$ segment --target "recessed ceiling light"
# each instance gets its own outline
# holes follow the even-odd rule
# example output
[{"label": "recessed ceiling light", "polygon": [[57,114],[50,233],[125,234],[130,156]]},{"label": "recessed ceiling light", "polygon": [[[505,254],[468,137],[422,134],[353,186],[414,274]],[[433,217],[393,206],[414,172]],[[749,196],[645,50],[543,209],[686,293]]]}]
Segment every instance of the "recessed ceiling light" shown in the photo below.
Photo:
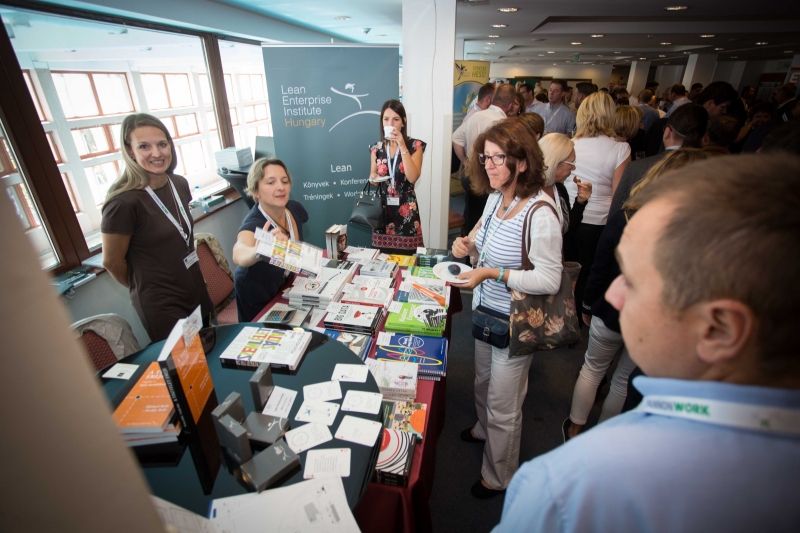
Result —
[{"label": "recessed ceiling light", "polygon": [[670,64],[670,62],[666,62],[663,64],[668,65]]},{"label": "recessed ceiling light", "polygon": [[518,8],[514,7],[505,7],[503,8],[499,8],[498,11],[500,12],[509,13],[513,13],[518,11]]},{"label": "recessed ceiling light", "polygon": [[732,59],[736,59],[739,57],[737,56],[731,56]]},{"label": "recessed ceiling light", "polygon": [[721,51],[725,49],[722,47],[718,47],[713,49],[716,51]]},{"label": "recessed ceiling light", "polygon": [[494,24],[490,26],[496,28],[504,28],[508,26],[505,24]]},{"label": "recessed ceiling light", "polygon": [[630,62],[630,59],[625,59],[626,62]]},{"label": "recessed ceiling light", "polygon": [[334,17],[334,20],[346,21],[351,19],[351,17],[347,16],[336,16],[338,17]]},{"label": "recessed ceiling light", "polygon": [[713,34],[701,34],[700,37],[703,38],[712,38],[716,36]]},{"label": "recessed ceiling light", "polygon": [[575,45],[580,45],[583,43],[579,42],[573,42],[570,44]]},{"label": "recessed ceiling light", "polygon": [[498,38],[501,36],[497,35],[489,35],[486,37],[491,38]]},{"label": "recessed ceiling light", "polygon": [[767,42],[757,42],[754,44],[759,45],[766,45],[769,43]]},{"label": "recessed ceiling light", "polygon": [[601,38],[605,36],[602,34],[592,34],[591,37],[596,38]]},{"label": "recessed ceiling light", "polygon": [[494,45],[497,43],[493,42],[486,42],[487,45]]},{"label": "recessed ceiling light", "polygon": [[598,54],[597,57],[605,57],[602,55]]},{"label": "recessed ceiling light", "polygon": [[557,65],[557,63],[553,63],[553,65]]},{"label": "recessed ceiling light", "polygon": [[640,60],[645,60],[648,58],[644,57],[640,57]]},{"label": "recessed ceiling light", "polygon": [[538,54],[539,57],[545,57],[545,54]]},{"label": "recessed ceiling light", "polygon": [[664,45],[670,45],[673,43],[669,42],[662,42],[659,44]]},{"label": "recessed ceiling light", "polygon": [[693,53],[690,51],[686,51],[683,53],[688,55]]},{"label": "recessed ceiling light", "polygon": [[663,8],[668,11],[678,11],[685,10],[689,8],[689,6],[670,6]]},{"label": "recessed ceiling light", "polygon": [[665,55],[661,54],[657,57],[664,58],[668,56]]},{"label": "recessed ceiling light", "polygon": [[550,54],[554,54],[557,52],[553,51],[549,51],[546,53]]},{"label": "recessed ceiling light", "polygon": [[792,50],[788,50],[784,51],[784,53],[794,53],[794,51]]}]

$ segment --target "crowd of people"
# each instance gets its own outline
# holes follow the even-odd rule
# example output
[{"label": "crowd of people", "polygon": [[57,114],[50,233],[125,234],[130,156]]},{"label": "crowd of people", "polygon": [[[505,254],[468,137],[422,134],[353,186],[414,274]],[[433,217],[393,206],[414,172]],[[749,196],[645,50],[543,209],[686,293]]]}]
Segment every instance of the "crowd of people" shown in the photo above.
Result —
[{"label": "crowd of people", "polygon": [[[793,83],[777,88],[773,102],[754,101],[752,86],[738,93],[726,82],[669,87],[658,99],[658,84],[651,83],[634,98],[622,87],[578,83],[574,88],[556,78],[545,91],[540,84],[486,84],[453,137],[453,151],[463,166],[469,234],[454,241],[451,252],[475,267],[459,276],[473,293],[473,308],[508,320],[514,301],[529,295],[554,295],[562,285],[565,260],[582,266],[562,318],[530,313],[510,318],[558,332],[567,317],[578,317],[588,332],[588,348],[573,393],[571,409],[562,426],[565,445],[520,467],[522,412],[532,357],[513,353],[508,343],[474,340],[476,424],[460,433],[464,441],[483,444],[483,466],[471,494],[484,499],[508,492],[498,531],[669,530],[789,530],[800,522],[795,473],[800,470],[800,367],[792,334],[798,317],[795,275],[800,265],[800,108]],[[175,322],[200,305],[207,323],[211,305],[194,246],[188,181],[173,173],[177,162],[170,134],[158,118],[138,113],[125,118],[120,131],[126,168],[110,189],[103,210],[104,264],[115,280],[130,288],[131,300],[152,341],[164,340]],[[257,259],[254,232],[260,227],[282,239],[302,240],[309,213],[291,197],[292,178],[285,164],[275,158],[255,161],[247,178],[247,194],[257,202],[241,224],[233,252],[239,321],[251,321],[287,281],[287,272]],[[379,141],[370,146],[370,181],[387,195],[386,228],[373,233],[373,246],[389,253],[412,253],[424,243],[414,185],[420,177],[426,142],[408,137],[406,111],[398,100],[389,100],[381,109]],[[600,384],[618,351],[622,351],[596,429],[582,435]],[[683,490],[672,511],[659,505],[677,489]],[[750,483],[767,490],[749,491]]]}]

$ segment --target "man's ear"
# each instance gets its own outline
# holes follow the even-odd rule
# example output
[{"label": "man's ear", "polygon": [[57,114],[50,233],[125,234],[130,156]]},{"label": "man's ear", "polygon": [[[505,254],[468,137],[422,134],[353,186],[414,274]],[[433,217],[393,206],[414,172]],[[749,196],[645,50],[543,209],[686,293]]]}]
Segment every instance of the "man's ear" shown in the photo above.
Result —
[{"label": "man's ear", "polygon": [[699,304],[692,313],[697,321],[697,353],[700,359],[710,365],[733,360],[741,356],[752,339],[756,329],[756,319],[751,309],[739,301],[726,299]]},{"label": "man's ear", "polygon": [[708,133],[705,133],[701,141],[701,146],[704,147],[708,146],[710,142],[710,139]]}]

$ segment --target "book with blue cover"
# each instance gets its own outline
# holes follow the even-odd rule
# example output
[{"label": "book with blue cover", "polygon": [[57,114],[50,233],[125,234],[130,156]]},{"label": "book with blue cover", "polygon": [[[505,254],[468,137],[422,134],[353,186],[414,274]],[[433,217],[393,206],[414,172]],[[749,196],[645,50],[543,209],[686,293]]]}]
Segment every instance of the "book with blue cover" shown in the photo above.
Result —
[{"label": "book with blue cover", "polygon": [[327,336],[343,344],[354,353],[363,361],[366,359],[372,345],[372,339],[370,336],[361,334],[329,330],[327,329],[323,331]]},{"label": "book with blue cover", "polygon": [[446,376],[448,345],[447,338],[405,334],[400,333],[380,332],[376,341],[376,352],[374,358],[380,361],[396,361],[414,363],[419,365],[418,374],[422,380],[426,376]]}]

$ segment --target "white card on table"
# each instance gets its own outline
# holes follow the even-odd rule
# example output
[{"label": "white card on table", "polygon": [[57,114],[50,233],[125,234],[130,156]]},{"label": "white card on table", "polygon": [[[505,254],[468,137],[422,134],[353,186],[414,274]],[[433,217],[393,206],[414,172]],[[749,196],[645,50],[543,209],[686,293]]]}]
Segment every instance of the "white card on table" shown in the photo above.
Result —
[{"label": "white card on table", "polygon": [[399,291],[404,292],[408,292],[412,289],[412,284],[408,281],[404,281],[400,284]]},{"label": "white card on table", "polygon": [[110,368],[106,373],[102,375],[103,378],[118,379],[128,380],[135,373],[139,366],[140,365],[132,364],[117,363]]},{"label": "white card on table", "polygon": [[402,310],[402,302],[399,302],[393,301],[389,306],[388,308],[389,312],[396,313],[400,313]]},{"label": "white card on table", "polygon": [[382,394],[355,390],[349,390],[344,399],[341,409],[344,411],[351,411],[372,414],[376,414],[380,412],[382,399]]},{"label": "white card on table", "polygon": [[407,269],[401,269],[401,276],[404,280],[407,276],[408,277],[409,274]]},{"label": "white card on table", "polygon": [[355,288],[355,284],[349,283],[342,287],[342,294],[348,294],[352,292]]},{"label": "white card on table", "polygon": [[305,461],[304,479],[310,479],[329,476],[349,477],[350,473],[351,453],[350,448],[342,448],[338,449],[332,449],[312,450],[307,453]]},{"label": "white card on table", "polygon": [[346,415],[335,433],[335,438],[371,447],[375,444],[376,440],[380,434],[383,427],[380,423],[371,421],[358,417]]},{"label": "white card on table", "polygon": [[426,251],[426,248],[422,247],[417,247],[417,251],[416,254],[421,255],[425,255]]},{"label": "white card on table", "polygon": [[388,254],[382,253],[376,257],[376,259],[381,261],[385,261],[390,257]]},{"label": "white card on table", "polygon": [[333,374],[331,379],[335,381],[356,382],[364,383],[368,376],[368,369],[365,365],[359,364],[336,364],[334,370]]},{"label": "white card on table", "polygon": [[328,441],[332,440],[331,434],[327,426],[323,424],[309,423],[292,430],[286,432],[284,437],[289,447],[296,453],[300,453]]},{"label": "white card on table", "polygon": [[275,386],[262,412],[263,414],[273,416],[279,418],[288,418],[296,396],[298,392],[287,389],[281,387]]},{"label": "white card on table", "polygon": [[330,381],[307,385],[303,387],[304,396],[304,400],[315,400],[325,402],[342,398],[342,394],[339,382],[337,381]]},{"label": "white card on table", "polygon": [[383,331],[378,333],[376,344],[379,346],[385,346],[389,344],[394,333],[390,332]]},{"label": "white card on table", "polygon": [[311,400],[305,400],[301,406],[295,418],[298,421],[308,422],[324,424],[330,426],[334,422],[340,407],[339,404],[327,402]]}]

